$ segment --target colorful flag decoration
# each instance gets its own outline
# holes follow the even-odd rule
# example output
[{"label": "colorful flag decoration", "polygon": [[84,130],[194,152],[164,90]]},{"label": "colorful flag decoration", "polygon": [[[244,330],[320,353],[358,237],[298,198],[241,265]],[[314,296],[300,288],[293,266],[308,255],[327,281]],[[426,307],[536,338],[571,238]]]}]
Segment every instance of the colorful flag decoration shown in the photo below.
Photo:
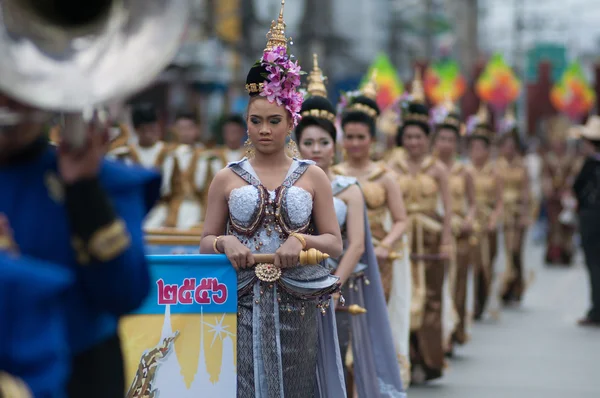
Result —
[{"label": "colorful flag decoration", "polygon": [[574,121],[577,121],[591,110],[595,103],[595,93],[587,81],[582,68],[579,62],[573,62],[567,69],[560,80],[553,87],[550,94],[550,98],[553,105],[556,109],[565,114]]},{"label": "colorful flag decoration", "polygon": [[375,80],[378,88],[376,100],[381,110],[383,110],[392,105],[397,98],[404,92],[404,88],[403,84],[399,78],[395,68],[386,54],[380,53],[369,68],[368,72],[361,82],[361,89],[369,80],[375,70],[376,72],[376,76]]},{"label": "colorful flag decoration", "polygon": [[424,88],[429,101],[435,105],[443,102],[449,100],[456,103],[462,96],[466,89],[466,82],[464,76],[461,75],[458,63],[453,60],[446,60],[435,63],[426,69],[424,80]]},{"label": "colorful flag decoration", "polygon": [[496,53],[492,56],[476,84],[476,91],[480,99],[490,104],[496,112],[503,112],[507,106],[517,99],[521,90],[521,83],[514,73],[510,66],[506,63],[501,54]]}]

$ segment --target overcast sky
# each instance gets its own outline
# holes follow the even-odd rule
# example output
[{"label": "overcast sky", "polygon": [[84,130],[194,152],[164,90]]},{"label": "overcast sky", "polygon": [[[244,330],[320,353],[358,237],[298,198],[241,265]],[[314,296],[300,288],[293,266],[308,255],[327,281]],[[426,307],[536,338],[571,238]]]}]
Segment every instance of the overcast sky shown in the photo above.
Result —
[{"label": "overcast sky", "polygon": [[600,56],[600,0],[482,0],[482,6],[484,13],[480,26],[481,35],[486,47],[506,51],[508,57],[512,49],[514,37],[514,27],[515,3],[522,1],[525,5],[525,11],[526,31],[524,35],[524,44],[527,48],[537,41],[542,42],[555,42],[565,44],[569,48],[571,57],[575,57],[582,53],[596,52]]}]

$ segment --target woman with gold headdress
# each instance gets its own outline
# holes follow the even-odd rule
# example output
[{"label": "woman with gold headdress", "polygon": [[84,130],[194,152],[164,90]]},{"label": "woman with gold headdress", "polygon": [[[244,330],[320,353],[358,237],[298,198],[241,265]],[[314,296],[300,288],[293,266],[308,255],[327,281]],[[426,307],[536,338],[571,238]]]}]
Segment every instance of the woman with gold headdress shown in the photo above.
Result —
[{"label": "woman with gold headdress", "polygon": [[346,161],[334,167],[333,172],[340,175],[355,177],[361,186],[365,200],[372,238],[380,273],[389,316],[403,383],[406,387],[410,380],[409,344],[410,282],[411,284],[410,268],[405,256],[403,237],[405,228],[406,214],[400,190],[396,182],[396,177],[392,171],[387,168],[383,162],[375,162],[370,159],[370,150],[376,134],[376,120],[380,112],[375,100],[376,90],[375,84],[372,79],[359,95],[350,99],[341,118],[341,126],[343,130],[343,147],[347,155]]},{"label": "woman with gold headdress", "polygon": [[467,328],[470,323],[470,315],[467,306],[467,291],[469,271],[473,261],[473,250],[476,239],[473,233],[476,213],[475,191],[473,174],[465,164],[457,161],[458,150],[461,138],[464,132],[464,127],[452,102],[448,101],[435,108],[432,113],[432,120],[436,130],[434,148],[436,155],[447,167],[449,171],[449,188],[452,206],[452,230],[456,240],[456,250],[450,277],[450,283],[454,305],[458,314],[458,322],[451,341],[447,342],[450,351],[453,342],[464,344],[469,339]]},{"label": "woman with gold headdress", "polygon": [[547,246],[545,260],[549,264],[556,264],[571,265],[573,253],[573,237],[575,230],[574,220],[561,219],[560,215],[564,209],[564,203],[568,204],[568,197],[576,175],[580,169],[581,161],[575,154],[569,153],[567,145],[567,134],[570,124],[566,118],[558,117],[548,121],[548,138],[550,149],[543,158],[542,181],[542,187],[548,218]]},{"label": "woman with gold headdress", "polygon": [[[442,296],[446,264],[452,251],[452,237],[450,225],[451,216],[450,197],[448,189],[448,174],[445,165],[429,154],[429,113],[426,105],[419,71],[417,71],[413,83],[412,92],[402,103],[402,123],[398,131],[398,141],[402,142],[404,153],[390,159],[388,165],[399,174],[397,180],[401,189],[408,216],[408,232],[411,250],[413,283],[411,313],[411,351],[412,377],[415,382],[422,382],[442,377],[445,351],[443,346],[442,325]],[[437,210],[440,200],[443,206],[443,215]]]},{"label": "woman with gold headdress", "polygon": [[520,302],[525,289],[524,266],[522,260],[523,244],[527,228],[530,223],[530,189],[528,171],[522,155],[522,148],[514,115],[510,109],[500,123],[499,151],[500,157],[497,162],[498,173],[503,176],[504,183],[503,196],[503,226],[506,261],[503,284],[500,294],[505,304],[512,302]]},{"label": "woman with gold headdress", "polygon": [[473,175],[475,188],[475,197],[477,209],[475,227],[479,245],[475,258],[476,284],[475,300],[476,304],[475,319],[482,319],[490,293],[494,276],[494,263],[497,251],[497,230],[503,207],[503,182],[500,174],[491,158],[491,147],[494,137],[494,133],[489,123],[489,116],[486,103],[482,103],[476,115],[471,116],[467,122],[466,131],[469,145],[470,171]]},{"label": "woman with gold headdress", "polygon": [[[350,345],[352,354],[352,364],[347,364],[347,374],[346,381],[349,397],[354,397],[354,384],[359,397],[400,397],[404,396],[398,363],[394,351],[389,349],[393,342],[380,275],[371,239],[368,220],[366,216],[364,197],[356,178],[336,175],[331,170],[335,154],[337,134],[335,124],[336,109],[326,97],[327,93],[322,74],[315,55],[313,71],[309,75],[308,92],[309,96],[302,105],[302,119],[296,129],[296,137],[302,157],[313,160],[330,177],[334,198],[334,205],[344,241],[344,253],[340,258],[327,260],[343,285],[342,292],[345,302],[336,312],[337,326],[342,359],[346,359]],[[362,308],[366,309],[366,313],[360,313]]]},{"label": "woman with gold headdress", "polygon": [[[288,52],[282,6],[277,22],[273,21],[262,57],[250,70],[245,84],[250,97],[248,108],[248,157],[230,164],[216,175],[209,188],[208,205],[200,248],[201,253],[224,253],[238,272],[237,375],[237,398],[321,397],[344,398],[345,392],[331,296],[339,290],[339,278],[331,275],[328,267],[314,253],[319,251],[337,258],[342,252],[342,240],[334,209],[331,185],[327,175],[311,161],[295,159],[287,154],[297,152],[293,139],[285,146],[301,116],[302,94],[297,90],[300,84],[300,68]],[[275,253],[273,264],[256,264],[257,254]],[[301,250],[307,250],[312,265],[300,265]]]}]

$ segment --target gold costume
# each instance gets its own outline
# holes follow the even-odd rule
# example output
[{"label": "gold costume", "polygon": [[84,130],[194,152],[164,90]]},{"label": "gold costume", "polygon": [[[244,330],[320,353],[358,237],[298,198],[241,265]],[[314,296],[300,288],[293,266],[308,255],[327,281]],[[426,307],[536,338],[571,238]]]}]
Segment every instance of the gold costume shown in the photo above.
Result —
[{"label": "gold costume", "polygon": [[523,195],[528,189],[528,171],[522,158],[517,158],[510,163],[502,157],[498,162],[498,173],[503,176],[504,184],[503,196],[504,210],[503,216],[505,249],[506,253],[506,268],[504,278],[504,285],[501,292],[503,300],[520,300],[525,288],[524,273],[522,261],[522,249],[526,228],[522,221],[529,217],[528,196]]},{"label": "gold costume", "polygon": [[[377,163],[375,168],[365,179],[359,179],[360,184],[365,200],[370,227],[372,235],[372,242],[375,247],[386,237],[390,229],[387,221],[389,218],[389,210],[386,189],[381,179],[385,174],[390,172],[383,163]],[[388,302],[392,286],[393,260],[391,259],[384,262],[380,262],[379,266],[385,298]],[[350,176],[341,164],[332,168],[334,173],[339,175]],[[401,247],[396,247],[393,249],[398,249]]]},{"label": "gold costume", "polygon": [[469,204],[467,198],[467,181],[468,175],[467,166],[461,163],[455,162],[450,170],[449,177],[449,189],[451,197],[452,211],[452,230],[456,240],[455,263],[451,270],[450,280],[455,306],[458,313],[458,324],[455,330],[454,337],[454,341],[463,344],[468,341],[469,337],[466,330],[470,321],[467,309],[467,286],[469,269],[472,265],[474,258],[474,246],[476,242],[476,238],[473,234],[463,232],[463,226],[469,213]]},{"label": "gold costume", "polygon": [[411,174],[404,154],[393,158],[389,165],[399,174],[398,179],[408,216],[407,231],[412,255],[417,257],[411,261],[412,273],[411,330],[411,363],[423,365],[428,379],[440,377],[444,366],[444,353],[442,333],[442,295],[446,264],[438,259],[442,235],[443,225],[438,211],[439,189],[436,179],[430,174],[437,160],[431,156],[426,157],[416,174]]},{"label": "gold costume", "polygon": [[497,175],[495,171],[495,163],[489,162],[479,169],[473,165],[468,166],[473,176],[475,188],[475,195],[477,210],[475,227],[478,239],[479,247],[475,255],[476,304],[476,309],[475,318],[478,319],[482,316],[490,293],[494,272],[493,266],[497,251],[497,234],[496,230],[489,231],[490,218],[496,207],[497,201]]},{"label": "gold costume", "polygon": [[562,264],[567,265],[571,264],[574,249],[573,246],[573,236],[575,232],[575,225],[563,223],[559,219],[560,214],[564,210],[562,200],[564,194],[571,190],[572,183],[581,166],[581,159],[571,155],[566,155],[560,156],[553,153],[548,153],[543,160],[543,180],[545,195],[546,208],[548,215],[549,228],[547,238],[547,249],[545,258],[547,263],[554,264]]}]

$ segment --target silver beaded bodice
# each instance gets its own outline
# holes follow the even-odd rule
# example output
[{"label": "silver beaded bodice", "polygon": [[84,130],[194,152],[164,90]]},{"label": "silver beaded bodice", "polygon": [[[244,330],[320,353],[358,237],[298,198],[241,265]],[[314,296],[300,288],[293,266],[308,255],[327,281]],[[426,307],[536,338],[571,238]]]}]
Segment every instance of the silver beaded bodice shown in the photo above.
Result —
[{"label": "silver beaded bodice", "polygon": [[345,202],[342,200],[336,197],[334,197],[334,206],[337,220],[339,225],[342,232],[344,235],[346,222],[348,208]]},{"label": "silver beaded bodice", "polygon": [[[282,185],[272,192],[264,187],[247,159],[232,163],[228,167],[250,185],[232,190],[228,199],[229,213],[229,220],[227,233],[235,236],[254,253],[274,253],[293,232],[312,234],[314,230],[312,222],[313,199],[310,193],[294,185],[313,162],[294,159],[292,164]],[[288,268],[284,269],[284,274],[293,279],[306,281],[322,277],[327,274],[327,268],[319,265]],[[238,272],[239,279],[248,282],[254,273],[250,268]]]},{"label": "silver beaded bodice", "polygon": [[294,160],[287,174],[283,184],[274,191],[267,190],[260,182],[257,175],[247,160],[231,163],[229,167],[250,185],[235,189],[230,193],[228,205],[230,218],[228,232],[234,235],[254,253],[274,253],[292,232],[306,232],[310,229],[313,201],[311,194],[303,189],[293,185],[302,175],[311,163],[304,161]]}]

